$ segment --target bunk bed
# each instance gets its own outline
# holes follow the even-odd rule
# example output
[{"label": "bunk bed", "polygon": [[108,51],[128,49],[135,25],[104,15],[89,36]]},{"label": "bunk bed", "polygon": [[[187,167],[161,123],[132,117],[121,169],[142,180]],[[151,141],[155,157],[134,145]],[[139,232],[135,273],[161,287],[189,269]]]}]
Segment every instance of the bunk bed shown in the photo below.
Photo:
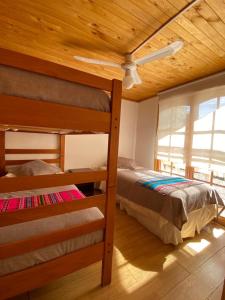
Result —
[{"label": "bunk bed", "polygon": [[[81,201],[70,201],[32,208],[20,209],[13,211],[5,211],[0,213],[0,261],[8,260],[50,247],[58,243],[64,243],[72,239],[77,239],[90,234],[96,234],[95,243],[85,243],[80,247],[74,247],[70,252],[28,267],[0,275],[0,299],[5,299],[41,286],[60,277],[98,261],[102,261],[102,269],[101,282],[102,286],[109,284],[111,280],[115,199],[116,189],[117,162],[121,97],[121,82],[117,80],[109,80],[92,75],[54,63],[4,49],[0,49],[0,74],[7,74],[8,79],[12,78],[12,87],[17,71],[28,80],[26,87],[28,94],[20,91],[21,83],[16,84],[13,90],[6,85],[1,87],[2,77],[0,81],[0,169],[2,176],[7,165],[17,165],[27,161],[12,160],[6,159],[6,155],[15,154],[56,154],[58,158],[45,160],[49,163],[58,163],[63,171],[64,164],[65,134],[87,133],[105,133],[109,135],[108,144],[108,161],[106,170],[95,170],[87,172],[66,173],[31,176],[21,176],[9,178],[4,176],[0,177],[0,194],[51,188],[58,189],[65,186],[88,182],[107,181],[105,193],[89,197],[82,197]],[[5,134],[7,130],[26,132],[50,133],[59,134],[59,149],[5,149]],[[55,87],[64,83],[74,94],[73,85],[77,88],[76,98],[82,97],[75,103],[60,101],[61,96],[56,99],[46,99],[40,95],[35,95],[35,85],[29,80],[30,76],[38,76],[41,82],[38,90],[42,90],[42,84],[51,79]],[[102,101],[110,100],[103,109],[93,107],[96,97],[100,97]],[[31,228],[32,233],[21,234],[17,239],[7,238],[9,232],[24,232]],[[63,219],[61,228],[53,225],[58,222],[53,219]],[[45,227],[52,222],[54,230],[49,232]],[[69,227],[64,226],[69,219],[74,220]],[[40,227],[44,227],[44,232],[36,229]],[[63,99],[66,87],[61,94]],[[84,99],[88,99],[87,103],[83,105]],[[104,90],[109,94],[101,94]],[[104,212],[103,216],[98,207]],[[19,80],[20,74],[15,81]],[[94,218],[91,210],[95,213]],[[47,220],[47,225],[43,226]]]}]

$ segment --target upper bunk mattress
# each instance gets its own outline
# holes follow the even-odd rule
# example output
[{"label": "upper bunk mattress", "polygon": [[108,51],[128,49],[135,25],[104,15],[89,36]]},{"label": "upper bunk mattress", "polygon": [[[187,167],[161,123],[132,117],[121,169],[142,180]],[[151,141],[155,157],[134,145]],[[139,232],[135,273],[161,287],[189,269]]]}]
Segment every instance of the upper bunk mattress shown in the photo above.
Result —
[{"label": "upper bunk mattress", "polygon": [[57,103],[91,109],[106,112],[110,112],[110,98],[105,92],[98,89],[75,83],[27,71],[11,67],[0,65],[0,94],[23,97],[35,100],[39,100]]}]

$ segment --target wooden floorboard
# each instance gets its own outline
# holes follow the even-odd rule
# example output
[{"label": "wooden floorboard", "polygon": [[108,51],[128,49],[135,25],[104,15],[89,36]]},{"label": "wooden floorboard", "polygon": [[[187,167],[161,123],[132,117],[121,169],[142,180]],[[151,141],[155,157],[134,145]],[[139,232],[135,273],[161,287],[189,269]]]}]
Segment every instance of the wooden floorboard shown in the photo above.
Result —
[{"label": "wooden floorboard", "polygon": [[[77,299],[86,300],[99,300],[130,299],[147,300],[151,299],[174,300],[220,300],[222,293],[222,287],[225,274],[225,228],[219,226],[214,224],[195,238],[186,240],[183,244],[178,247],[170,245],[164,245],[161,241],[133,219],[117,209],[115,239],[113,263],[113,277],[111,285],[104,288],[100,288],[100,276],[101,264],[97,263],[89,267],[64,277],[42,288],[29,292],[29,299],[32,300],[73,300]],[[27,300],[28,296],[24,295],[15,300]]]}]

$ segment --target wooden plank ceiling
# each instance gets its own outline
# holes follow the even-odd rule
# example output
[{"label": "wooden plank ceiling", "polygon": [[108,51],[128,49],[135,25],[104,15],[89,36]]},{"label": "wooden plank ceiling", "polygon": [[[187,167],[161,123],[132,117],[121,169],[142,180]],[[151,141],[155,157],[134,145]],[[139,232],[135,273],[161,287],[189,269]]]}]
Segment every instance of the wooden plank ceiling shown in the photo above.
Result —
[{"label": "wooden plank ceiling", "polygon": [[[73,55],[82,55],[95,58],[112,60],[119,63],[123,62],[123,55],[133,49],[162,24],[184,7],[191,0],[73,0],[0,0],[0,47],[14,50],[95,74],[109,78],[122,78],[123,72],[116,68],[91,65],[72,60]],[[134,56],[139,57],[165,46],[169,43],[178,39],[183,40],[185,44],[184,48],[174,56],[149,63],[138,68],[144,83],[129,90],[123,90],[123,96],[127,99],[139,101],[154,95],[158,92],[180,84],[218,72],[225,68],[225,0],[206,0],[200,2],[166,28]]]}]

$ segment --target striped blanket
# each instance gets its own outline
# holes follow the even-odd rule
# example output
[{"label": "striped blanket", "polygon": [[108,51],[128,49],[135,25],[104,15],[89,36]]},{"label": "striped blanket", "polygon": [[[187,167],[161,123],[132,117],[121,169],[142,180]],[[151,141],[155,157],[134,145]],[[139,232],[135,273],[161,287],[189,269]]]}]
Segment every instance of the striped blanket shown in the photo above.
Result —
[{"label": "striped blanket", "polygon": [[139,181],[139,182],[143,187],[160,192],[161,193],[169,193],[179,189],[181,189],[200,184],[199,182],[180,177],[162,176],[158,176],[160,177],[146,178]]},{"label": "striped blanket", "polygon": [[0,212],[10,212],[22,209],[31,208],[36,208],[41,206],[52,205],[60,203],[83,199],[85,197],[82,192],[77,189],[73,189],[65,191],[64,191],[46,194],[40,195],[28,196],[15,198],[1,199],[0,197]]}]

